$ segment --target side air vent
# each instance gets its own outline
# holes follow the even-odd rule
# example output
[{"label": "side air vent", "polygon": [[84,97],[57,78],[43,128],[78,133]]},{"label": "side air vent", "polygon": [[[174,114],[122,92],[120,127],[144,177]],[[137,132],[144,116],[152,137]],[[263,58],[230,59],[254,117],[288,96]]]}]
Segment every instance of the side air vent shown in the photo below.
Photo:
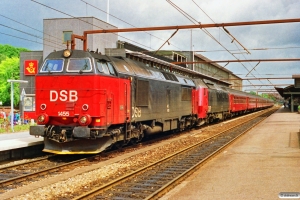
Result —
[{"label": "side air vent", "polygon": [[192,92],[191,88],[188,88],[182,87],[182,101],[190,101],[192,96],[192,94],[191,96]]},{"label": "side air vent", "polygon": [[162,73],[166,79],[167,80],[179,82],[177,78],[174,74],[170,74],[163,72]]},{"label": "side air vent", "polygon": [[136,98],[136,105],[139,106],[148,106],[149,92],[149,81],[137,80]]}]

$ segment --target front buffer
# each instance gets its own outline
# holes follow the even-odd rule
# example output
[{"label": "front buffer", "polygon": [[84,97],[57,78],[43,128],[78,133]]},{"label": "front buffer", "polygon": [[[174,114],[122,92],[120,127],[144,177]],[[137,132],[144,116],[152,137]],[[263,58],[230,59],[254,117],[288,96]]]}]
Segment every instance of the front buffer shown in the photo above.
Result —
[{"label": "front buffer", "polygon": [[112,145],[113,141],[113,139],[109,136],[104,136],[100,138],[80,138],[62,142],[49,138],[45,136],[45,127],[43,126],[31,126],[30,129],[30,135],[39,136],[45,137],[44,138],[44,147],[43,151],[46,152],[57,154],[95,154],[101,152],[105,150]]}]

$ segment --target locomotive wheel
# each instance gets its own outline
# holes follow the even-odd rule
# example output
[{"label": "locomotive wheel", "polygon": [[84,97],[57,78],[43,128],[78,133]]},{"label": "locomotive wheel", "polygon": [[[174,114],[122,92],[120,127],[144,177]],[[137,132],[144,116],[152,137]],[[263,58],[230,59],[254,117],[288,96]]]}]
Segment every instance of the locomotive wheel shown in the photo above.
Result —
[{"label": "locomotive wheel", "polygon": [[124,146],[124,142],[123,141],[119,141],[115,143],[113,144],[115,145],[113,145],[115,149],[120,149]]},{"label": "locomotive wheel", "polygon": [[216,123],[220,121],[220,119],[218,118],[216,118],[212,121]]},{"label": "locomotive wheel", "polygon": [[214,119],[213,116],[210,116],[209,119],[209,123],[213,123]]},{"label": "locomotive wheel", "polygon": [[134,145],[138,143],[138,139],[137,138],[133,138],[130,140],[130,144]]}]

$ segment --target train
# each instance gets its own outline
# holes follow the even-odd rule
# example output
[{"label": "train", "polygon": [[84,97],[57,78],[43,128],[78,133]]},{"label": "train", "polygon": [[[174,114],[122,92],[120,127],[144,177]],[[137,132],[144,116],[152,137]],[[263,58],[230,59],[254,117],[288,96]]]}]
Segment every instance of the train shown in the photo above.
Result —
[{"label": "train", "polygon": [[44,137],[44,151],[56,154],[95,154],[114,147],[121,147],[130,143],[136,143],[150,136],[167,132],[180,131],[222,120],[241,114],[271,107],[275,103],[271,100],[230,88],[206,79],[188,76],[159,68],[140,61],[118,56],[108,56],[89,51],[64,49],[60,51],[53,52],[48,55],[41,66],[35,78],[36,88],[36,125],[30,127],[30,135]]}]

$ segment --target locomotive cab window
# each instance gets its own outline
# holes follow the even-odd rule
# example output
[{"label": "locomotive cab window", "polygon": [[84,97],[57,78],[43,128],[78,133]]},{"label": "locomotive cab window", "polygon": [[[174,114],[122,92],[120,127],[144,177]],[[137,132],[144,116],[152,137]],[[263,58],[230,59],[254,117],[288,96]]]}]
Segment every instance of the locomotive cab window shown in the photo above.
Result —
[{"label": "locomotive cab window", "polygon": [[110,74],[115,75],[115,72],[113,67],[111,63],[107,63],[108,68],[110,72]]},{"label": "locomotive cab window", "polygon": [[87,59],[70,59],[68,64],[67,71],[70,72],[88,72],[92,71],[92,69],[90,59],[86,58]]},{"label": "locomotive cab window", "polygon": [[111,63],[105,62],[97,61],[97,68],[99,72],[104,73],[108,75],[115,75],[115,72],[113,67]]},{"label": "locomotive cab window", "polygon": [[63,68],[63,66],[64,60],[62,59],[47,59],[44,63],[41,69],[41,72],[62,72]]}]

